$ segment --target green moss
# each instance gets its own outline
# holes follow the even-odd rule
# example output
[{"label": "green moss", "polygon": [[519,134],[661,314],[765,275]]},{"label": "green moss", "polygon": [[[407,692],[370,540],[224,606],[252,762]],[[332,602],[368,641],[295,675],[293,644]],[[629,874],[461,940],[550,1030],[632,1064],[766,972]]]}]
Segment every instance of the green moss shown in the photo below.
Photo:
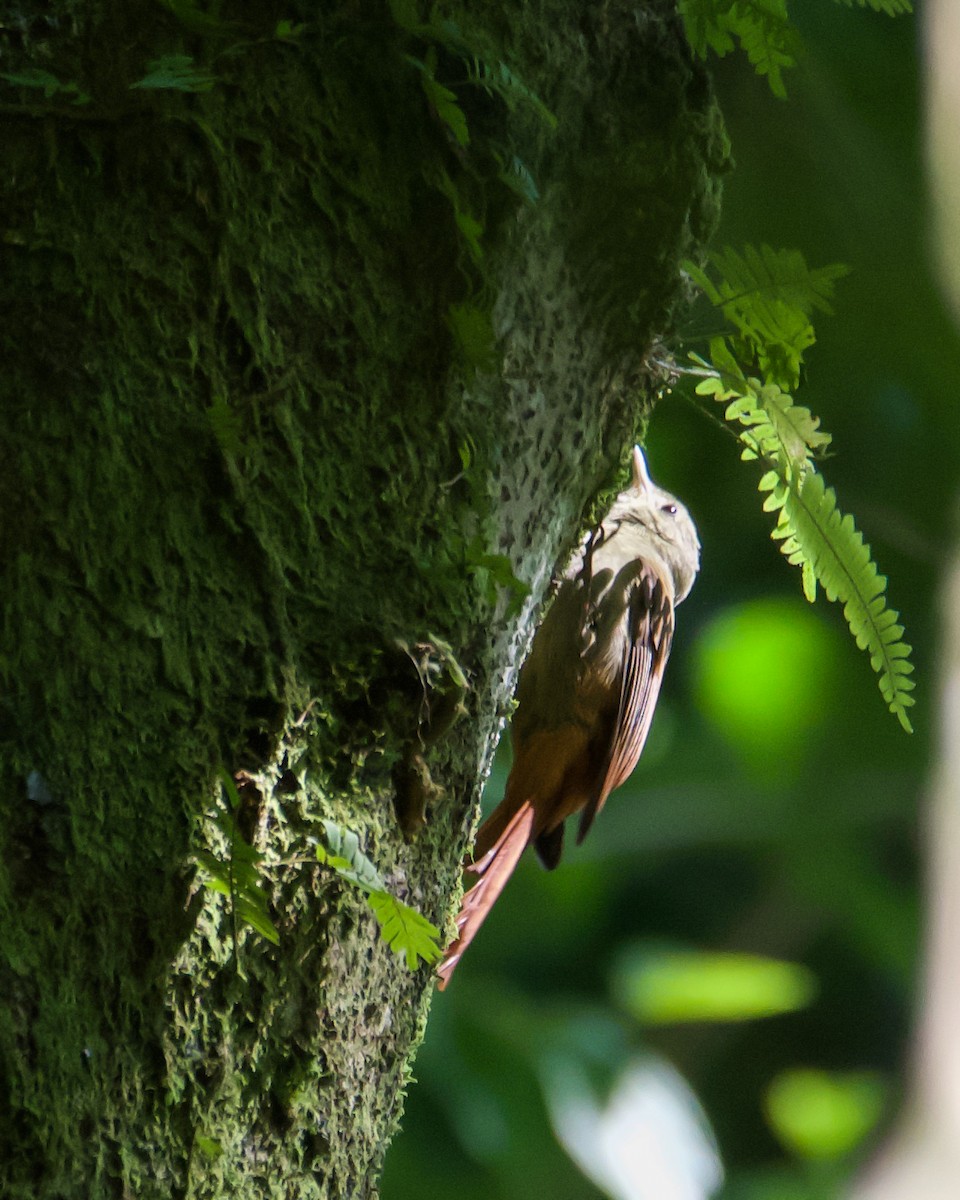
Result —
[{"label": "green moss", "polygon": [[[237,3],[231,32],[198,37],[158,5],[61,5],[61,29],[28,19],[11,51],[93,96],[83,111],[29,94],[0,136],[12,186],[5,231],[0,552],[3,560],[0,767],[6,803],[0,834],[0,991],[7,999],[0,1053],[9,1093],[0,1114],[15,1149],[0,1165],[3,1196],[19,1198],[369,1195],[426,1017],[425,971],[413,976],[378,945],[375,922],[360,899],[303,859],[322,815],[356,829],[384,877],[435,920],[442,920],[458,877],[455,854],[485,751],[477,729],[495,730],[500,664],[490,661],[492,607],[470,569],[470,543],[491,530],[497,469],[513,453],[496,383],[463,368],[446,319],[450,304],[467,300],[488,314],[526,226],[540,220],[568,254],[612,354],[637,361],[676,303],[676,261],[709,226],[718,143],[702,81],[670,39],[668,4],[656,4],[660,66],[630,86],[626,119],[616,67],[587,117],[571,98],[595,91],[604,56],[574,54],[568,6],[545,0],[504,14],[491,3],[463,16],[464,36],[509,61],[561,119],[557,135],[532,111],[466,87],[457,92],[475,139],[469,155],[454,150],[404,55],[416,47],[383,14],[359,24],[347,3],[316,17],[300,45],[270,37],[278,13]],[[214,840],[212,783],[220,766],[251,770],[263,795],[252,825],[277,868],[268,876],[282,950],[244,933],[239,965],[222,905],[192,885],[191,851]],[[419,842],[405,844],[394,823],[390,769],[416,732],[422,696],[417,675],[393,642],[444,638],[472,675],[471,716],[433,755],[448,798]],[[213,66],[220,82],[204,95],[128,90],[151,58],[178,50]],[[518,152],[543,191],[542,208],[527,208],[493,176],[494,150]],[[483,268],[471,263],[440,179],[444,172],[483,224]],[[594,472],[638,417],[631,403],[605,417],[588,469]],[[439,79],[454,79],[449,54],[438,62]],[[87,36],[62,38],[74,15]]]}]

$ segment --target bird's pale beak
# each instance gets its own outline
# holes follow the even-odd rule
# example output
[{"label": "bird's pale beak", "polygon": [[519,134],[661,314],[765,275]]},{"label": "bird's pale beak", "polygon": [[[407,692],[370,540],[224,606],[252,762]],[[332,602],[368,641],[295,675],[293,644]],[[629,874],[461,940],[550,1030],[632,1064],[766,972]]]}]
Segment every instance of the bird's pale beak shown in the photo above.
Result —
[{"label": "bird's pale beak", "polygon": [[649,475],[643,454],[639,446],[635,446],[632,455],[633,479],[633,487],[641,492],[646,492],[653,487],[652,481]]}]

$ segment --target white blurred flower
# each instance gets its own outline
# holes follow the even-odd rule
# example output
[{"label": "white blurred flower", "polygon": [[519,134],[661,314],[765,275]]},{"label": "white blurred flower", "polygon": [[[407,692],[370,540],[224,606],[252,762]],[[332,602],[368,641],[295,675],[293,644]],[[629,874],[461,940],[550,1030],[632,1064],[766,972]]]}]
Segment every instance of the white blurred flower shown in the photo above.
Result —
[{"label": "white blurred flower", "polygon": [[546,1097],[556,1135],[568,1154],[586,1175],[613,1200],[707,1200],[719,1189],[724,1175],[716,1144],[696,1097],[680,1075],[666,1063],[644,1058],[626,1065],[605,1104],[601,1107],[584,1073],[570,1059],[552,1066],[545,1075]]}]

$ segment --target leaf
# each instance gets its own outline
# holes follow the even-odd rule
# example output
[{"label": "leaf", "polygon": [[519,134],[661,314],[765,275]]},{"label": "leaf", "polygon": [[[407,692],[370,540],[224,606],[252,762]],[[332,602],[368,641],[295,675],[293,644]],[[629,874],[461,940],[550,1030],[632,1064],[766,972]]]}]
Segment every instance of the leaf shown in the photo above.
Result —
[{"label": "leaf", "polygon": [[273,35],[276,40],[287,42],[295,42],[299,40],[308,27],[306,23],[296,23],[288,19],[277,21]]},{"label": "leaf", "polygon": [[45,98],[49,99],[59,93],[73,96],[72,104],[79,106],[90,102],[90,96],[81,91],[77,84],[72,82],[64,84],[55,76],[48,72],[38,68],[27,68],[19,72],[10,73],[0,72],[0,78],[14,86],[36,89],[42,89]]},{"label": "leaf", "polygon": [[703,379],[696,387],[697,394],[709,395],[726,404],[724,415],[726,420],[741,425],[740,439],[743,449],[741,457],[745,460],[765,459],[774,462],[783,460],[798,479],[805,470],[813,456],[831,444],[831,436],[820,429],[820,421],[804,406],[795,405],[791,395],[772,383],[761,384],[760,380],[748,379],[731,386],[723,387],[724,380],[718,377]]},{"label": "leaf", "polygon": [[451,304],[448,310],[446,321],[460,350],[468,364],[480,371],[488,372],[493,369],[495,362],[495,337],[489,314],[475,305],[468,303]]},{"label": "leaf", "polygon": [[198,851],[195,856],[197,863],[210,877],[205,883],[205,887],[224,895],[229,896],[231,892],[231,887],[228,864],[218,859],[208,851]]},{"label": "leaf", "polygon": [[[265,856],[244,840],[237,827],[236,816],[240,803],[240,797],[233,777],[226,770],[220,769],[219,778],[226,794],[227,810],[218,813],[214,821],[227,842],[228,857],[222,860],[208,850],[198,851],[194,856],[198,865],[210,878],[204,881],[205,888],[228,897],[236,937],[236,922],[243,922],[274,944],[279,944],[279,934],[268,913],[268,896],[261,885],[259,868]],[[235,940],[235,951],[239,964],[239,951]]]},{"label": "leaf", "polygon": [[911,0],[834,0],[846,7],[854,7],[869,8],[876,12],[883,13],[892,16],[913,13],[913,6]]},{"label": "leaf", "polygon": [[136,82],[130,85],[130,89],[155,90],[170,90],[197,93],[210,91],[218,80],[216,76],[205,70],[193,66],[193,60],[191,56],[177,54],[165,56],[148,63],[148,74]]},{"label": "leaf", "polygon": [[395,953],[404,955],[408,969],[414,970],[421,960],[427,964],[438,961],[442,954],[439,944],[440,930],[415,910],[384,891],[374,891],[369,894],[368,900],[380,926],[383,939]]},{"label": "leaf", "polygon": [[266,910],[267,898],[261,887],[245,888],[234,896],[234,906],[237,917],[273,944],[279,945],[279,933]]},{"label": "leaf", "polygon": [[352,831],[326,819],[322,821],[329,849],[329,853],[320,844],[316,848],[318,860],[330,866],[342,877],[367,891],[385,890],[385,884],[378,870],[369,858],[360,851],[358,836]]},{"label": "leaf", "polygon": [[484,89],[490,95],[498,95],[512,112],[522,102],[529,106],[549,128],[556,129],[558,124],[556,117],[537,94],[527,85],[502,61],[489,62],[475,55],[468,63],[468,75],[470,82]]},{"label": "leaf", "polygon": [[449,200],[454,212],[455,221],[462,240],[475,264],[480,265],[483,258],[483,249],[480,241],[483,231],[483,226],[465,207],[455,184],[446,171],[441,171],[437,184],[438,190]]},{"label": "leaf", "polygon": [[366,894],[368,903],[380,925],[383,938],[395,952],[404,954],[408,968],[413,970],[421,959],[427,963],[437,961],[441,955],[439,944],[440,931],[416,910],[392,896],[375,866],[360,850],[357,834],[331,821],[323,820],[329,850],[317,844],[316,853],[318,861],[332,868],[342,878],[354,884]]},{"label": "leaf", "polygon": [[411,33],[415,33],[422,27],[415,0],[388,0],[392,18],[397,25]]},{"label": "leaf", "polygon": [[463,691],[469,690],[469,683],[464,670],[455,655],[451,644],[430,631],[427,636],[432,647],[441,660],[446,671],[456,687]]},{"label": "leaf", "polygon": [[[790,564],[801,567],[804,596],[813,603],[820,584],[829,599],[842,602],[844,615],[859,647],[867,651],[886,703],[907,732],[913,732],[907,710],[914,702],[910,646],[903,641],[897,613],[886,607],[885,583],[851,517],[838,513],[835,493],[826,487],[812,460],[831,442],[808,409],[793,403],[792,396],[775,382],[746,378],[725,339],[715,339],[710,346],[720,368],[697,356],[690,356],[709,374],[698,383],[695,391],[725,404],[724,419],[738,426],[742,460],[761,462],[765,470],[759,482],[764,511],[778,514],[771,535]],[[821,306],[828,298],[822,287],[817,294]]]},{"label": "leaf", "polygon": [[466,549],[466,560],[467,570],[473,574],[485,596],[488,604],[492,606],[496,604],[498,587],[506,589],[510,596],[507,612],[511,615],[517,613],[530,590],[529,586],[515,575],[512,564],[508,556],[501,554],[490,554],[486,552],[484,538],[479,534],[471,540]]},{"label": "leaf", "polygon": [[810,471],[799,485],[793,484],[788,489],[783,508],[793,529],[797,547],[793,552],[808,562],[829,599],[842,603],[845,619],[860,648],[867,651],[889,710],[896,715],[905,731],[913,732],[907,709],[916,702],[910,693],[916,685],[910,677],[914,669],[910,657],[911,647],[901,640],[905,629],[898,623],[898,613],[886,606],[886,578],[880,574],[852,518],[838,511],[835,493],[815,471]]},{"label": "leaf", "polygon": [[766,76],[773,93],[783,99],[787,95],[781,71],[794,65],[803,49],[799,34],[788,18],[785,0],[680,0],[678,5],[691,46],[700,57],[706,57],[708,47],[722,57],[734,49],[734,37],[759,75]]},{"label": "leaf", "polygon": [[17,86],[43,90],[45,98],[50,98],[63,88],[58,78],[46,71],[36,68],[28,68],[18,73],[0,73],[0,78],[13,85]]},{"label": "leaf", "polygon": [[816,309],[830,314],[835,282],[850,272],[840,263],[813,269],[808,267],[801,253],[795,250],[774,250],[766,244],[758,248],[747,244],[741,254],[729,247],[711,253],[708,258],[716,279],[688,259],[683,265],[684,269],[750,345],[752,352],[744,357],[755,358],[761,371],[786,389],[797,385],[803,354],[816,340],[809,315]]},{"label": "leaf", "polygon": [[498,179],[530,205],[537,203],[540,197],[536,182],[530,170],[518,156],[512,154],[508,160],[494,150],[494,156],[499,166]]},{"label": "leaf", "polygon": [[802,1158],[816,1162],[837,1160],[855,1148],[877,1124],[883,1115],[888,1089],[882,1077],[872,1072],[829,1073],[812,1069],[789,1069],[780,1073],[767,1090],[765,1107],[768,1123],[786,1148]]},{"label": "leaf", "polygon": [[466,117],[460,106],[455,93],[443,85],[435,77],[436,61],[436,51],[431,47],[424,61],[409,55],[406,56],[407,61],[419,70],[421,85],[428,100],[438,116],[447,126],[456,141],[463,149],[471,143]]},{"label": "leaf", "polygon": [[235,27],[233,22],[225,22],[215,15],[202,10],[191,0],[157,0],[165,8],[187,29],[194,33],[201,35],[217,33]]}]

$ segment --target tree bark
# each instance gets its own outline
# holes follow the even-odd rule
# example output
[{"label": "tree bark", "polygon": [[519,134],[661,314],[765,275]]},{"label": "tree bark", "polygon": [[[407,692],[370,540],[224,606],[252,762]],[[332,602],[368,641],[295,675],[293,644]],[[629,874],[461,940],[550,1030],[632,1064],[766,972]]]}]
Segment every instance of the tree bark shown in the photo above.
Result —
[{"label": "tree bark", "polygon": [[[433,991],[429,968],[410,970],[382,941],[362,893],[314,859],[327,819],[353,831],[392,892],[443,926],[457,902],[460,863],[521,658],[549,584],[657,392],[644,358],[683,304],[679,259],[694,253],[714,223],[727,144],[707,85],[667,0],[470,4],[427,33],[405,8],[348,0],[317,6],[114,2],[25,3],[4,24],[0,140],[6,171],[0,286],[4,359],[0,545],[4,572],[0,759],[5,787],[0,862],[0,1194],[7,1198],[372,1197]],[[229,844],[231,820],[253,847],[278,945],[231,917],[231,901],[204,885],[195,855],[206,850],[232,870],[243,843]],[[443,735],[458,694],[454,658],[468,678],[463,717]],[[239,780],[240,808],[229,818],[218,771]],[[458,136],[456,116],[434,85],[452,92],[470,140]]]}]

